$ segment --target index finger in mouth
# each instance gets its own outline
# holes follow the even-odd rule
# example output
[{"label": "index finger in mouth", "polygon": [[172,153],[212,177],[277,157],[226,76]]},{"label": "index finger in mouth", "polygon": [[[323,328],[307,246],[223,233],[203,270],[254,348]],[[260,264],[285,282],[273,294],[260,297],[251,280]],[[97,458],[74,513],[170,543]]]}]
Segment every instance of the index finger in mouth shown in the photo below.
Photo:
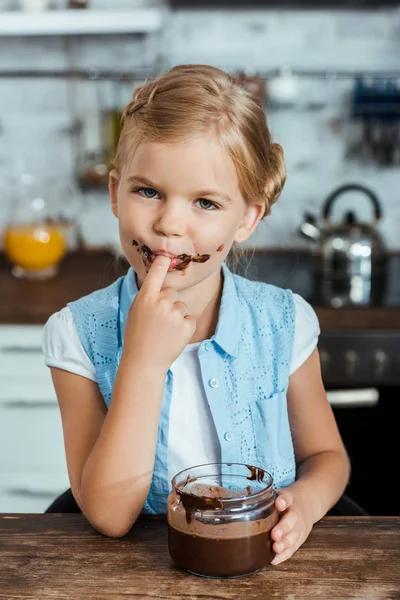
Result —
[{"label": "index finger in mouth", "polygon": [[143,289],[147,292],[154,293],[160,292],[165,279],[167,273],[171,263],[171,258],[163,255],[157,255],[154,259],[146,276],[142,286],[142,291]]}]

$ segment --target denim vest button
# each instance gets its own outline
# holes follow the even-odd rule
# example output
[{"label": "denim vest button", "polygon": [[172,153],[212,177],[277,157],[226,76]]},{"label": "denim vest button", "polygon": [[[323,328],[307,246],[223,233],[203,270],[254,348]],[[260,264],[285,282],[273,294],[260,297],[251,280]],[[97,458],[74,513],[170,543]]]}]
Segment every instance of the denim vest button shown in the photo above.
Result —
[{"label": "denim vest button", "polygon": [[232,441],[234,438],[234,437],[233,433],[229,432],[226,432],[224,435],[224,439],[228,442]]},{"label": "denim vest button", "polygon": [[212,388],[218,388],[219,386],[219,380],[215,378],[211,378],[213,379],[210,379],[209,384]]}]

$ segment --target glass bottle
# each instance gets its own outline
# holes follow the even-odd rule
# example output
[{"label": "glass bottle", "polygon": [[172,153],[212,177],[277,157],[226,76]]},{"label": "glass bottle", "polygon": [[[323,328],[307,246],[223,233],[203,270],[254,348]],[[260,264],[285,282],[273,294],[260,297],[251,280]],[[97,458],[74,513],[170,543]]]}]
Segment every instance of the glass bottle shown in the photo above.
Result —
[{"label": "glass bottle", "polygon": [[3,234],[3,242],[4,252],[12,264],[12,273],[17,277],[35,279],[46,279],[56,274],[59,263],[67,251],[67,242],[57,208],[57,203],[53,198],[51,203],[48,194],[48,188],[44,183],[36,180],[31,174],[25,173],[20,178],[14,192],[14,200],[7,224]]},{"label": "glass bottle", "polygon": [[104,138],[104,121],[103,108],[104,104],[103,91],[103,82],[99,79],[98,74],[93,73],[90,81],[82,83],[80,91],[82,95],[82,104],[80,120],[80,126],[79,141],[77,149],[77,179],[82,190],[99,189],[107,190],[109,167],[108,169]]},{"label": "glass bottle", "polygon": [[168,499],[168,534],[170,555],[179,566],[193,574],[209,577],[235,577],[252,573],[269,564],[274,556],[270,534],[279,518],[275,504],[276,494],[273,488],[273,477],[261,468],[237,463],[214,463],[190,468],[179,473],[172,479],[172,490]]}]

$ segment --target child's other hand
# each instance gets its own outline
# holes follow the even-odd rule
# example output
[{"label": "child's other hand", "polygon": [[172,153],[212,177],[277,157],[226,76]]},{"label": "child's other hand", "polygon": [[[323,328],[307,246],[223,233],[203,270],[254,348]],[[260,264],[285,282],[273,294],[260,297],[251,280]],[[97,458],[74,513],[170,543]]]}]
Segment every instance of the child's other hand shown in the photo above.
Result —
[{"label": "child's other hand", "polygon": [[272,548],[276,555],[271,564],[276,565],[290,558],[304,542],[307,538],[311,531],[313,523],[307,515],[306,506],[303,506],[300,499],[295,500],[294,495],[288,487],[282,490],[277,490],[278,496],[275,502],[275,505],[280,514],[280,518],[277,524],[271,531],[271,537],[273,541]]},{"label": "child's other hand", "polygon": [[145,368],[158,369],[166,372],[192,338],[196,328],[196,321],[194,317],[189,315],[187,305],[178,300],[178,292],[172,288],[162,288],[171,260],[167,257],[159,255],[155,258],[143,283],[130,308],[125,329],[124,340],[124,354],[134,360]]}]

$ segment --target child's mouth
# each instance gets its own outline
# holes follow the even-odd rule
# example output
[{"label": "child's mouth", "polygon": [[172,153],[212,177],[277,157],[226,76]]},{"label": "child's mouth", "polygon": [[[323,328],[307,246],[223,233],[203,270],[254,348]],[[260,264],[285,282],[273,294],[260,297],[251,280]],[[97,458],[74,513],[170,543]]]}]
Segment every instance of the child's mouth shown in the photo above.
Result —
[{"label": "child's mouth", "polygon": [[[169,267],[169,271],[174,270],[182,271],[187,269],[190,263],[190,262],[199,263],[203,263],[210,259],[210,254],[196,255],[191,256],[187,254],[173,255],[172,254],[162,250],[154,252],[146,245],[142,244],[141,246],[143,262],[147,266],[151,265],[156,257],[156,256],[161,255],[166,256],[172,260]],[[134,246],[138,243],[133,242]]]}]

